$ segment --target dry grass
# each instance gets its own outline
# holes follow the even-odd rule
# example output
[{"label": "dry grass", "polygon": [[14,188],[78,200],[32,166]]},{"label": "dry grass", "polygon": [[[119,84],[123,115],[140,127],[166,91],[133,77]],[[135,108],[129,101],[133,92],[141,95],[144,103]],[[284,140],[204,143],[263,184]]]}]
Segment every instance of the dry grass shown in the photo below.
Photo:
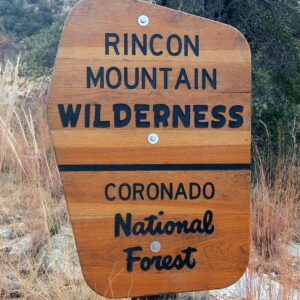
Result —
[{"label": "dry grass", "polygon": [[[300,253],[298,253],[298,258],[292,258],[289,254],[291,245],[299,240],[300,192],[300,161],[298,145],[295,143],[286,150],[282,147],[276,156],[271,149],[271,145],[267,145],[263,152],[259,152],[254,145],[254,166],[255,166],[252,190],[251,215],[252,244],[252,256],[249,274],[269,274],[269,279],[273,279],[280,283],[280,287],[276,298],[270,295],[270,299],[294,299],[295,295],[295,290],[299,288],[300,284]],[[261,286],[255,287],[255,289],[249,286],[249,298],[257,298],[260,292]]]},{"label": "dry grass", "polygon": [[[8,63],[0,76],[0,164],[1,168],[0,181],[1,185],[0,196],[0,228],[10,228],[14,234],[10,241],[0,240],[0,298],[21,297],[28,299],[94,299],[98,298],[86,285],[78,268],[79,264],[72,236],[63,250],[63,271],[54,265],[51,269],[45,269],[41,264],[44,249],[48,246],[50,258],[57,255],[51,244],[51,237],[69,227],[68,216],[48,130],[46,114],[47,82],[30,83],[18,77],[17,68]],[[267,157],[256,152],[255,159],[256,170],[252,188],[251,217],[253,245],[249,270],[241,285],[237,299],[260,299],[262,290],[267,299],[290,299],[293,291],[300,285],[299,272],[300,258],[292,260],[288,254],[289,245],[298,238],[297,229],[299,218],[299,157],[296,156],[297,150],[295,144],[289,153],[281,153],[275,157]],[[280,282],[280,295],[274,295],[272,288],[266,290],[265,277]],[[18,256],[13,256],[12,249],[26,238],[30,236],[30,247],[22,252],[17,252]],[[204,299],[210,297],[195,293],[188,296],[193,298]],[[274,161],[271,173],[269,161]],[[180,297],[186,299],[188,294]]]},{"label": "dry grass", "polygon": [[[0,297],[6,298],[19,296],[32,299],[96,299],[97,297],[85,284],[81,274],[70,280],[75,265],[79,264],[72,241],[66,246],[63,255],[64,273],[54,268],[49,272],[41,267],[41,260],[44,245],[48,245],[51,250],[50,238],[63,226],[69,226],[65,203],[63,199],[62,188],[49,135],[45,108],[46,104],[47,83],[32,83],[20,80],[17,73],[17,68],[8,62],[0,79],[0,164],[1,168],[0,181],[1,185],[0,196],[0,226],[13,229],[13,239],[5,244],[5,241],[0,239]],[[22,241],[29,236],[31,237],[30,248],[18,253],[20,257],[14,257],[9,248]],[[50,257],[55,254],[50,252]]]}]

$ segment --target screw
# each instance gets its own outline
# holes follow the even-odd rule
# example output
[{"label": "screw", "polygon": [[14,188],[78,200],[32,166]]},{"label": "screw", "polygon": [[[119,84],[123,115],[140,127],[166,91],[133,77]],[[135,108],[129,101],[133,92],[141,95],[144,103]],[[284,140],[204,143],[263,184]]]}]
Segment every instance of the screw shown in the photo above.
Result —
[{"label": "screw", "polygon": [[148,25],[149,23],[149,18],[147,16],[143,15],[141,15],[140,17],[139,15],[138,21],[139,25],[144,27]]},{"label": "screw", "polygon": [[150,248],[152,252],[156,252],[155,253],[160,251],[161,250],[161,246],[160,242],[156,241],[154,241],[150,244]]},{"label": "screw", "polygon": [[154,133],[150,133],[152,134],[149,134],[148,138],[148,142],[153,145],[158,143],[159,139],[158,135]]}]

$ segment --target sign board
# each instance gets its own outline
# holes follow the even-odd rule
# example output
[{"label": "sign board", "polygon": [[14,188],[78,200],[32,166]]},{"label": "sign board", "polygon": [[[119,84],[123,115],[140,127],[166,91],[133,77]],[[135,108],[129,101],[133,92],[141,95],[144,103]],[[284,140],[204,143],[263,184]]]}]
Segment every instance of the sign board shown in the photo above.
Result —
[{"label": "sign board", "polygon": [[91,288],[101,295],[109,297],[126,297],[223,288],[237,281],[246,269],[249,255],[249,201],[251,121],[250,101],[251,85],[251,67],[249,46],[239,31],[227,25],[135,0],[82,0],[71,12],[65,25],[56,61],[49,97],[48,112],[53,141],[84,277]]}]

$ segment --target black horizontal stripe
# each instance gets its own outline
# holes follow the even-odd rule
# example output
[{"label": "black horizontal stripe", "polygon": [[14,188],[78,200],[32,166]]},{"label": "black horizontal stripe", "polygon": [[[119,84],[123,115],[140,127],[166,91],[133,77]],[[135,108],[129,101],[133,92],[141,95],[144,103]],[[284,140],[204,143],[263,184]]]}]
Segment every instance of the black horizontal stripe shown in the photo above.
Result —
[{"label": "black horizontal stripe", "polygon": [[132,164],[128,165],[124,164],[118,165],[92,165],[59,165],[59,171],[64,172],[98,172],[113,171],[117,172],[128,171],[215,171],[240,170],[250,170],[251,167],[250,164]]}]

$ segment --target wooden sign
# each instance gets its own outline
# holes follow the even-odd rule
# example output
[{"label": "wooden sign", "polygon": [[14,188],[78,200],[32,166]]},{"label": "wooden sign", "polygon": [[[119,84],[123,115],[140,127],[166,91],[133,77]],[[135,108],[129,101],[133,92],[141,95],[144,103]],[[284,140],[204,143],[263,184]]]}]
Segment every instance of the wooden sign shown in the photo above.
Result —
[{"label": "wooden sign", "polygon": [[250,101],[251,85],[251,67],[249,46],[239,31],[227,25],[135,0],[82,0],[71,12],[66,22],[58,53],[50,91],[48,109],[51,131],[83,273],[88,285],[98,293],[108,297],[126,297],[223,288],[238,280],[247,267],[249,254],[249,201],[251,121]]}]

